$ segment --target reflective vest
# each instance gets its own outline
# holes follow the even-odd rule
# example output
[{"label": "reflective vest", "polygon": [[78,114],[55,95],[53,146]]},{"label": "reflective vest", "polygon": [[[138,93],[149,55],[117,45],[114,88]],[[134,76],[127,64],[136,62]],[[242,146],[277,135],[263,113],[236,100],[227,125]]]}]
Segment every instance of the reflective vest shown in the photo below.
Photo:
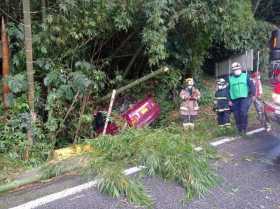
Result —
[{"label": "reflective vest", "polygon": [[242,73],[241,75],[237,77],[238,76],[230,76],[229,80],[230,88],[230,96],[232,100],[240,98],[244,98],[248,97],[249,91],[248,82],[248,78],[246,73]]}]

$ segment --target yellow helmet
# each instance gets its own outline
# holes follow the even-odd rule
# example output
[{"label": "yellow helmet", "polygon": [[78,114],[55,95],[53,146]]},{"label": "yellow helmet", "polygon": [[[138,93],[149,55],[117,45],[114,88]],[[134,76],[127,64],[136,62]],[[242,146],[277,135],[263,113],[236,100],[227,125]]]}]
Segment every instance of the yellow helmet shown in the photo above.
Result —
[{"label": "yellow helmet", "polygon": [[193,78],[188,78],[186,79],[185,80],[186,84],[192,86],[194,85],[194,81]]}]

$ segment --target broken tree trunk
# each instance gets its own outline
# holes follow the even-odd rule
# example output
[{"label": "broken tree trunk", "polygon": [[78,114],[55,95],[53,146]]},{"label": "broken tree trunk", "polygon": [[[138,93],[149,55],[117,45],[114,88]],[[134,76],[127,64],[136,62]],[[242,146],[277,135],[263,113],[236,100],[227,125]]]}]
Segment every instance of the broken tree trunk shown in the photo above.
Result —
[{"label": "broken tree trunk", "polygon": [[[170,68],[164,67],[147,75],[141,78],[136,80],[131,83],[116,90],[116,95],[117,95],[133,87],[158,75],[162,73],[168,72]],[[97,103],[103,102],[104,101],[110,98],[111,97],[111,93],[110,93],[106,95],[97,101]]]},{"label": "broken tree trunk", "polygon": [[6,31],[4,17],[2,17],[2,31],[1,35],[2,45],[2,66],[3,84],[3,101],[4,109],[7,110],[9,105],[8,102],[9,87],[7,82],[10,70],[9,61],[9,47],[8,36]]},{"label": "broken tree trunk", "polygon": [[15,189],[22,186],[36,182],[38,182],[41,180],[47,179],[61,175],[70,172],[74,171],[78,171],[78,172],[85,168],[89,165],[89,157],[86,155],[80,155],[82,156],[77,156],[66,160],[54,162],[49,162],[43,166],[38,168],[33,169],[23,174],[23,176],[16,179],[6,184],[4,184],[0,185],[0,193]]}]

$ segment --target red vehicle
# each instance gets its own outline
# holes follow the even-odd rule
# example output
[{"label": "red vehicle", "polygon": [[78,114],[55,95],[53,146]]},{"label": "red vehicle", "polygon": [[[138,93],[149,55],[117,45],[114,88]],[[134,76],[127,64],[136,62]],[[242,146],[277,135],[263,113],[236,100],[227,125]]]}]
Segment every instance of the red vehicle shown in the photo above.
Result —
[{"label": "red vehicle", "polygon": [[280,29],[273,31],[272,34],[270,44],[270,62],[269,71],[270,81],[272,89],[272,96],[271,101],[265,101],[264,104],[264,108],[265,118],[272,126],[272,130],[274,134],[278,132],[279,132],[280,122]]},{"label": "red vehicle", "polygon": [[138,102],[126,112],[123,114],[123,118],[126,120],[130,127],[132,127],[141,128],[150,124],[159,117],[160,113],[160,106],[156,103],[152,97],[148,97]]}]

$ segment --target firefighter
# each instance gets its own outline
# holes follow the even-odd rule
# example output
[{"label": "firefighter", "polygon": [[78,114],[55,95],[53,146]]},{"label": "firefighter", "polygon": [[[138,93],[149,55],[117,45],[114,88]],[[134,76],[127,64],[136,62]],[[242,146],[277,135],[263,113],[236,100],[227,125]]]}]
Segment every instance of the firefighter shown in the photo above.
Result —
[{"label": "firefighter", "polygon": [[258,72],[253,72],[251,75],[251,77],[256,89],[256,99],[254,103],[255,108],[257,113],[257,117],[259,117],[257,119],[261,121],[263,110],[262,112],[263,107],[261,97],[263,93],[262,86],[260,78],[260,73]]},{"label": "firefighter", "polygon": [[253,72],[251,75],[252,80],[255,86],[256,92],[255,97],[256,95],[256,99],[254,102],[254,106],[257,113],[257,118],[266,129],[268,131],[272,130],[271,129],[271,126],[267,117],[265,113],[264,112],[264,102],[263,102],[261,97],[262,97],[263,92],[260,73],[259,71],[255,71],[257,72]]},{"label": "firefighter", "polygon": [[182,102],[180,108],[180,112],[183,125],[183,127],[187,129],[189,128],[193,129],[194,127],[194,122],[198,113],[199,108],[198,103],[199,98],[200,100],[200,93],[198,89],[196,87],[195,89],[193,78],[187,78],[185,81],[186,85],[184,89],[182,89],[180,93],[180,97],[182,100]]},{"label": "firefighter", "polygon": [[255,95],[255,88],[254,84],[247,74],[248,73],[242,72],[242,71],[240,63],[234,62],[232,65],[232,70],[233,74],[229,77],[229,90],[231,102],[230,103],[235,118],[236,126],[240,134],[244,135],[246,132],[248,124],[248,113],[250,105],[252,101],[254,102],[256,98]]},{"label": "firefighter", "polygon": [[218,124],[220,127],[228,127],[231,125],[230,122],[230,108],[229,104],[230,102],[229,91],[228,86],[225,80],[226,79],[221,78],[219,79],[217,79],[216,85],[216,89],[214,101],[214,110],[217,114],[217,118]]}]

